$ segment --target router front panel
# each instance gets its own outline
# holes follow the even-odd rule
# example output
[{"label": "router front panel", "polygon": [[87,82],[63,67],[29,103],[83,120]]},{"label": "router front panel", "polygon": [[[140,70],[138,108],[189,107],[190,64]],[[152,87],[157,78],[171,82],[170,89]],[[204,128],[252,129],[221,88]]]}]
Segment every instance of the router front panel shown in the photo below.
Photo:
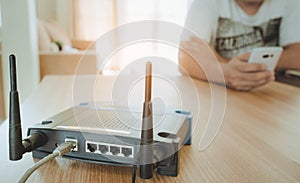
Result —
[{"label": "router front panel", "polygon": [[[95,109],[87,107],[79,107],[72,107],[28,129],[28,136],[37,132],[43,132],[48,138],[47,143],[33,151],[33,157],[38,158],[42,158],[49,154],[60,144],[67,141],[75,142],[77,145],[73,151],[65,155],[65,157],[77,160],[95,163],[125,166],[139,165],[140,155],[139,153],[141,140],[140,135],[140,129],[123,128],[119,123],[124,123],[120,116],[130,120],[131,111],[115,111],[113,112],[109,109],[97,109],[95,114]],[[178,152],[181,146],[190,143],[191,120],[189,115],[181,115],[174,111],[174,113],[169,113],[162,118],[154,115],[153,119],[161,119],[160,123],[154,126],[153,163],[156,163],[157,172],[163,175],[176,176],[178,172]],[[92,123],[94,128],[85,128]],[[99,122],[100,115],[105,122]],[[79,119],[81,122],[75,121]],[[129,121],[132,123],[136,121]]]}]

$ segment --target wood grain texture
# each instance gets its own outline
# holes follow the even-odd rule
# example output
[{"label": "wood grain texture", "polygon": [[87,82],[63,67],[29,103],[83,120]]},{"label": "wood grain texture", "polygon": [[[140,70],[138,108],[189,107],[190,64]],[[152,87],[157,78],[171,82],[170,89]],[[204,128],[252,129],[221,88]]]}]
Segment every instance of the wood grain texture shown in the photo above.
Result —
[{"label": "wood grain texture", "polygon": [[[187,77],[179,76],[172,79],[179,89],[184,89],[183,106],[193,112],[193,128],[192,145],[180,148],[180,171],[177,177],[160,176],[155,173],[151,180],[142,180],[137,173],[137,182],[162,182],[167,183],[176,182],[180,183],[205,182],[300,182],[300,88],[274,82],[251,92],[240,92],[225,89],[221,86],[210,85],[201,81],[193,81],[194,87],[187,85]],[[80,162],[59,157],[42,167],[30,177],[29,182],[76,182],[80,183],[99,182],[131,182],[132,169],[127,167],[120,167]],[[52,115],[74,104],[74,98],[72,94],[74,81],[73,76],[46,76],[38,88],[22,105],[23,135],[26,131],[26,127]],[[7,136],[7,121],[0,128],[2,149],[0,148],[1,157],[0,174],[4,182],[16,182],[20,177],[36,160],[32,159],[31,154],[26,154],[22,160],[17,162],[8,161]],[[221,128],[213,142],[202,152],[199,148],[200,139],[207,123],[212,116],[217,115],[223,109],[212,112],[212,107],[219,104],[212,97],[212,87],[215,92],[225,92],[226,107]],[[98,76],[96,83],[97,94],[101,91],[101,95],[97,96],[95,100],[109,100],[114,83],[114,77]],[[191,92],[196,89],[201,104],[200,111],[197,107],[189,105],[195,101]],[[75,100],[89,101],[92,97],[84,94]],[[172,95],[165,99],[177,104]]]}]

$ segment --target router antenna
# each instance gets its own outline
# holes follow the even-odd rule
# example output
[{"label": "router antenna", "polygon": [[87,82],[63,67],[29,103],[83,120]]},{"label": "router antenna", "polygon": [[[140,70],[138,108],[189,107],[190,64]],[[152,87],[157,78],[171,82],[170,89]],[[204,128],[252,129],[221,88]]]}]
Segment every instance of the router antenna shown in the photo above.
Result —
[{"label": "router antenna", "polygon": [[22,159],[23,154],[27,152],[29,152],[43,145],[47,142],[47,136],[41,132],[38,132],[40,131],[34,133],[28,137],[26,139],[22,140],[22,134],[20,114],[19,99],[17,88],[16,64],[16,58],[13,54],[9,56],[10,68],[10,81],[11,89],[10,93],[9,116],[9,156],[10,160],[18,160]]},{"label": "router antenna", "polygon": [[152,66],[151,62],[147,62],[146,67],[145,89],[145,100],[143,108],[142,129],[141,135],[140,150],[140,164],[140,177],[144,179],[147,179],[152,178],[153,174],[153,129],[152,108],[151,98],[152,88]]},{"label": "router antenna", "polygon": [[9,119],[9,152],[10,160],[17,160],[21,159],[24,152],[24,147],[22,144],[22,135],[21,124],[20,115],[19,102],[19,98],[17,88],[16,64],[16,59],[14,54],[13,56],[13,54],[9,56],[10,66],[10,83],[11,89],[10,94],[10,98]]}]

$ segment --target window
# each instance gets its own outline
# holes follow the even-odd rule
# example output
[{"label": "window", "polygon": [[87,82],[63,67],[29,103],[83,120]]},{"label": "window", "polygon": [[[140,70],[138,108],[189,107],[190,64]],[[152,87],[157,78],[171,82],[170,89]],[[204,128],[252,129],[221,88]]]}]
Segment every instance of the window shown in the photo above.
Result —
[{"label": "window", "polygon": [[74,22],[74,38],[80,40],[95,40],[110,29],[116,25],[115,18],[116,15],[115,10],[115,0],[74,0],[73,8]]},{"label": "window", "polygon": [[[182,26],[184,23],[190,0],[88,0],[90,1],[82,0],[74,0],[74,35],[75,39],[88,40],[97,40],[98,38],[109,30],[119,25],[126,24],[132,22],[144,20],[159,20],[171,22]],[[155,43],[151,44],[150,42],[143,44],[141,43],[129,46],[121,50],[112,57],[111,60],[105,69],[112,70],[119,70],[131,61],[143,55],[145,56],[150,55],[154,56],[162,53],[162,51],[168,55],[170,55],[172,60],[177,61],[177,50],[168,48],[168,46]]]}]

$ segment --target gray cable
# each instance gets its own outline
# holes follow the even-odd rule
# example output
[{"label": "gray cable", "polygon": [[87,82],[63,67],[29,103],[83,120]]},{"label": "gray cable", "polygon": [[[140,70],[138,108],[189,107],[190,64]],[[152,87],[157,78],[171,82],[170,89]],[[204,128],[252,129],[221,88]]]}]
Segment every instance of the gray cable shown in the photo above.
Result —
[{"label": "gray cable", "polygon": [[25,183],[26,181],[30,176],[33,172],[46,163],[51,160],[57,157],[57,156],[61,156],[71,151],[76,146],[73,143],[69,142],[68,142],[60,145],[54,150],[52,154],[50,154],[39,161],[36,164],[26,171],[19,181],[19,183]]}]

